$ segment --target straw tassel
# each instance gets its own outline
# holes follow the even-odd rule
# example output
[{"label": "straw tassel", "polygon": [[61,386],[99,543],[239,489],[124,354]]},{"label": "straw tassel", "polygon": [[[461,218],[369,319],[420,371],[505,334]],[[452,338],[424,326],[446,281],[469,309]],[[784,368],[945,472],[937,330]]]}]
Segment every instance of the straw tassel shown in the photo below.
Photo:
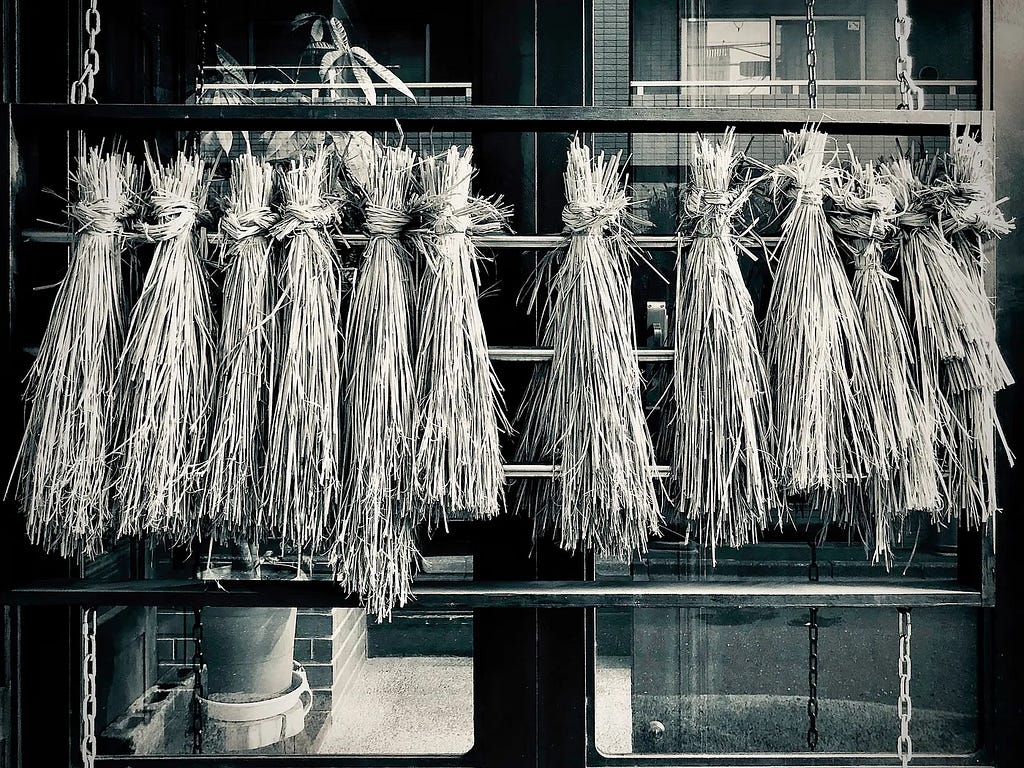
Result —
[{"label": "straw tassel", "polygon": [[79,156],[72,182],[78,189],[78,200],[68,209],[75,229],[68,271],[60,285],[38,353],[27,375],[25,397],[30,409],[12,481],[17,480],[17,490],[29,539],[49,552],[90,559],[101,553],[112,525],[110,490],[115,477],[109,462],[116,429],[115,367],[123,346],[128,306],[122,269],[126,240],[125,225],[134,214],[141,173],[130,155],[117,153],[105,154],[95,148]]},{"label": "straw tassel", "polygon": [[894,289],[895,279],[886,271],[882,259],[895,234],[896,202],[891,190],[877,176],[872,166],[853,163],[842,180],[834,180],[827,193],[832,200],[829,221],[854,264],[853,291],[865,331],[867,370],[860,396],[869,403],[864,410],[871,420],[867,427],[875,453],[874,465],[865,481],[850,488],[852,511],[846,516],[854,519],[873,561],[891,565],[894,545],[898,540],[908,510],[937,511],[942,505],[940,468],[930,435],[932,417],[925,408],[916,383],[914,354],[909,329]]},{"label": "straw tassel", "polygon": [[473,243],[472,234],[501,231],[506,213],[494,203],[470,196],[473,173],[471,146],[461,153],[454,145],[442,156],[425,158],[420,166],[425,232],[418,240],[423,254],[424,270],[417,289],[418,338],[415,368],[419,407],[416,498],[431,527],[447,524],[449,519],[485,519],[498,515],[504,500],[504,471],[498,433],[508,430],[498,382],[488,357],[487,342],[478,303],[480,254]]},{"label": "straw tassel", "polygon": [[213,323],[209,293],[209,278],[200,257],[196,217],[205,204],[207,190],[201,158],[181,153],[168,165],[162,165],[148,153],[146,159],[152,186],[150,200],[154,223],[142,227],[143,236],[156,244],[140,297],[132,312],[125,345],[118,367],[121,437],[119,445],[120,470],[115,489],[120,515],[120,535],[150,534],[182,544],[200,533],[200,518],[196,495],[200,487],[213,379]]},{"label": "straw tassel", "polygon": [[955,510],[960,510],[969,525],[976,526],[990,519],[997,511],[995,467],[995,434],[999,435],[1005,454],[1012,466],[1014,458],[1001,429],[995,407],[995,393],[1013,384],[1013,378],[997,345],[995,321],[984,283],[985,243],[1013,230],[1014,223],[1006,219],[995,200],[991,158],[987,148],[967,134],[953,138],[944,174],[938,181],[939,223],[956,253],[979,312],[979,336],[971,340],[969,354],[963,359],[949,361],[943,378],[954,422],[960,426],[954,446],[954,460],[950,462],[950,502]]},{"label": "straw tassel", "polygon": [[633,552],[646,551],[648,537],[659,531],[660,515],[652,468],[654,451],[643,408],[630,289],[630,266],[640,254],[631,237],[631,228],[640,222],[629,213],[632,202],[626,193],[619,155],[596,157],[575,137],[569,147],[565,184],[567,204],[562,213],[567,232],[566,245],[547,256],[537,276],[530,303],[534,308],[541,282],[550,283],[543,314],[542,345],[554,347],[552,364],[537,368],[520,410],[523,427],[519,455],[556,465],[554,480],[538,490],[535,523],[536,534],[551,533],[566,551],[593,550],[599,555],[627,559]]},{"label": "straw tassel", "polygon": [[771,512],[780,508],[769,442],[773,430],[765,367],[759,348],[753,304],[740,272],[731,221],[746,201],[747,190],[730,188],[737,162],[734,133],[730,129],[718,143],[698,136],[691,181],[683,202],[684,216],[681,233],[693,235],[690,244],[678,257],[674,327],[672,485],[679,498],[678,515],[702,546],[710,546],[713,563],[719,546],[737,547],[756,541]]},{"label": "straw tassel", "polygon": [[764,352],[773,400],[775,433],[774,450],[779,466],[781,484],[788,495],[810,495],[823,512],[825,521],[851,522],[842,518],[844,485],[865,478],[875,462],[866,429],[867,420],[857,394],[868,378],[864,335],[857,306],[824,213],[822,183],[835,173],[835,168],[825,163],[826,134],[805,128],[798,133],[785,135],[793,148],[788,162],[776,169],[776,185],[794,199],[775,256],[778,262],[764,328]]},{"label": "straw tassel", "polygon": [[270,396],[274,371],[274,343],[271,321],[277,297],[270,229],[277,220],[270,207],[274,184],[272,166],[246,153],[231,162],[230,190],[224,215],[220,220],[220,262],[227,265],[223,291],[221,327],[217,350],[217,369],[211,433],[203,499],[204,516],[211,521],[214,533],[224,540],[258,542],[266,536],[263,500],[264,474],[269,426]]},{"label": "straw tassel", "polygon": [[277,175],[283,199],[279,222],[272,229],[275,239],[282,241],[278,281],[281,293],[281,307],[275,321],[277,356],[271,407],[265,478],[267,525],[285,544],[316,552],[326,547],[336,509],[340,480],[341,417],[340,406],[341,381],[338,330],[340,306],[339,259],[328,229],[337,221],[337,209],[327,200],[329,161],[322,148],[311,157],[292,162],[290,168]]},{"label": "straw tassel", "polygon": [[363,193],[365,200],[365,228],[369,238],[352,295],[346,325],[344,355],[345,399],[344,465],[345,473],[340,520],[333,555],[340,583],[363,598],[367,609],[381,620],[409,599],[417,555],[414,532],[419,517],[414,503],[416,416],[416,387],[413,360],[414,291],[411,255],[398,238],[410,223],[408,211],[416,156],[410,149],[377,146]]}]

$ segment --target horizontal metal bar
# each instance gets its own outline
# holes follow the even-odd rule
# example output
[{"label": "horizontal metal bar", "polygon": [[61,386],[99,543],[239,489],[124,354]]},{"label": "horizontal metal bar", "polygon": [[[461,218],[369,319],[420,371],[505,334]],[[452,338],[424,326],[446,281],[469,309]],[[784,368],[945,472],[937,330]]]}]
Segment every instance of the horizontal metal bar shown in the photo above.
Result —
[{"label": "horizontal metal bar", "polygon": [[[791,582],[746,579],[731,581],[682,582],[666,581],[638,582],[421,582],[414,587],[414,599],[406,608],[412,610],[465,610],[482,608],[679,607],[912,607],[962,606],[981,607],[981,594],[949,582],[925,582],[917,580],[878,583],[845,581]],[[82,580],[30,584],[3,592],[3,605],[99,605],[355,607],[359,602],[333,581],[244,581],[146,580],[123,582],[101,582]]]},{"label": "horizontal metal bar", "polygon": [[[555,470],[555,465],[549,464],[506,464],[504,467],[506,478],[536,478],[553,477]],[[654,465],[653,470],[655,477],[667,477],[670,473],[670,467],[666,465]]]},{"label": "horizontal metal bar", "polygon": [[[756,88],[769,87],[779,87],[808,86],[808,80],[779,79],[769,80],[677,80],[631,81],[630,87],[635,88],[660,87],[683,88],[708,87],[752,87]],[[896,80],[879,79],[865,80],[848,79],[844,80],[819,80],[815,83],[820,86],[851,87],[898,87],[900,83]],[[936,80],[920,81],[921,87],[969,87],[978,85],[978,80]]]},{"label": "horizontal metal bar", "polygon": [[[481,248],[504,250],[534,250],[555,248],[565,243],[565,235],[557,234],[515,235],[509,234],[474,235],[473,242]],[[71,243],[71,234],[66,230],[32,228],[21,230],[23,239],[30,242],[61,244]],[[674,249],[679,241],[679,237],[675,235],[637,235],[635,240],[640,247],[650,250],[663,250]],[[367,235],[359,233],[346,233],[338,236],[337,241],[345,246],[354,247],[365,246],[369,239]],[[768,246],[778,243],[779,237],[765,237],[761,240]],[[211,231],[208,236],[211,243],[217,243],[220,235]]]},{"label": "horizontal metal bar", "polygon": [[[204,85],[204,91],[239,91],[243,92],[264,91],[280,92],[285,91],[330,90],[361,90],[362,86],[357,83],[346,83],[342,82],[334,83],[321,82],[317,83],[257,83],[248,84],[226,83],[208,83]],[[404,84],[411,90],[455,90],[466,91],[471,88],[471,83],[461,82],[439,82],[437,83],[408,83]],[[384,83],[375,83],[374,87],[378,90],[386,89],[398,91],[395,87]]]},{"label": "horizontal metal bar", "polygon": [[392,131],[398,122],[404,130],[453,128],[464,131],[631,132],[719,132],[732,125],[742,132],[773,132],[798,128],[808,122],[821,122],[830,133],[866,135],[948,135],[950,124],[980,126],[982,115],[980,111],[914,110],[699,107],[619,107],[422,105],[322,105],[140,104],[15,104],[10,108],[16,129],[23,127],[100,128],[115,129],[122,134],[138,127],[157,126],[187,130],[203,128],[296,128],[315,125]]},{"label": "horizontal metal bar", "polygon": [[313,768],[461,768],[474,765],[470,757],[429,755],[423,756],[410,755],[380,756],[313,754],[251,755],[253,754],[231,754],[118,756],[98,756],[95,764],[110,768],[137,768],[142,765],[163,768],[248,768],[302,768],[306,766]]},{"label": "horizontal metal bar", "polygon": [[[895,752],[891,754],[843,754],[797,753],[734,755],[613,755],[603,755],[594,750],[587,762],[589,767],[614,766],[619,768],[888,768],[899,765],[899,759]],[[975,755],[959,755],[921,754],[914,752],[912,765],[917,768],[993,768]]]},{"label": "horizontal metal bar", "polygon": [[[553,354],[553,350],[549,348],[535,347],[506,347],[496,346],[489,348],[489,356],[492,361],[513,362],[542,362],[551,361]],[[639,363],[670,362],[674,359],[674,350],[670,348],[645,348],[636,350],[637,359]]]}]

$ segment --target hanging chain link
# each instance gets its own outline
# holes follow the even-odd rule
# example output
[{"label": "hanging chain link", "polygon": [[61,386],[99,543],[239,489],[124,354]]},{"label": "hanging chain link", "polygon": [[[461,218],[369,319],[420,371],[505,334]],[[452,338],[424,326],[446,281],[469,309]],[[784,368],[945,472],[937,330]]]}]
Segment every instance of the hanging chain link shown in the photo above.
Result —
[{"label": "hanging chain link", "polygon": [[897,751],[903,768],[907,768],[913,758],[913,745],[909,730],[912,713],[912,704],[910,691],[912,667],[911,658],[911,634],[912,630],[911,613],[910,608],[902,608],[898,610],[899,622],[899,682],[898,715],[900,723],[900,734],[898,738]]},{"label": "hanging chain link", "polygon": [[[808,660],[808,684],[809,694],[807,706],[808,721],[807,742],[808,748],[812,750],[816,749],[819,736],[817,728],[817,719],[819,710],[818,693],[818,608],[813,607],[809,609],[808,636],[809,655]],[[811,554],[808,569],[808,578],[810,582],[818,582],[820,576],[818,560],[818,549],[816,537],[812,536],[809,541]]]},{"label": "hanging chain link", "polygon": [[196,104],[201,102],[205,92],[205,70],[208,29],[208,5],[207,0],[200,0],[199,7],[199,15],[196,68]]},{"label": "hanging chain link", "polygon": [[83,661],[83,692],[81,712],[82,735],[80,749],[84,768],[93,768],[97,754],[96,726],[97,704],[97,608],[88,606],[82,613]]},{"label": "hanging chain link", "polygon": [[205,696],[204,680],[205,664],[203,652],[203,628],[200,607],[195,607],[194,612],[193,629],[192,633],[193,647],[192,667],[193,675],[193,686],[190,712],[191,716],[190,730],[192,741],[192,754],[202,754],[205,712],[202,700]]},{"label": "hanging chain link", "polygon": [[908,0],[897,0],[897,9],[895,23],[895,36],[898,47],[898,53],[896,63],[896,75],[900,91],[901,99],[900,109],[907,109],[920,110],[924,109],[924,90],[913,81],[913,59],[909,52],[909,43],[912,25],[912,21],[908,9]]},{"label": "hanging chain link", "polygon": [[90,0],[89,8],[85,12],[85,20],[84,27],[88,40],[87,48],[83,56],[83,71],[81,77],[71,84],[69,99],[71,104],[98,103],[94,96],[95,76],[100,72],[100,63],[99,54],[96,47],[96,39],[101,29],[101,19],[96,0]]},{"label": "hanging chain link", "polygon": [[815,5],[815,0],[806,0],[806,31],[809,107],[813,109],[817,108],[817,77],[816,73],[817,63],[816,36]]},{"label": "hanging chain link", "polygon": [[819,711],[818,692],[818,608],[811,608],[808,626],[809,653],[808,668],[808,678],[809,694],[807,706],[808,719],[807,744],[808,748],[812,750],[816,749],[819,737],[817,726],[817,719]]}]

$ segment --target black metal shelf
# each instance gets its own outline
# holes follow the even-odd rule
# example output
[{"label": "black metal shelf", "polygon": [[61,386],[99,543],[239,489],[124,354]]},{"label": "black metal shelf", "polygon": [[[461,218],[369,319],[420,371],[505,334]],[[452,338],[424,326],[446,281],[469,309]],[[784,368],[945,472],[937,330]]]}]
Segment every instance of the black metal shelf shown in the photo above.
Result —
[{"label": "black metal shelf", "polygon": [[865,135],[947,135],[951,124],[980,126],[988,113],[976,110],[919,110],[693,107],[521,106],[410,105],[406,106],[254,105],[104,104],[12,104],[11,117],[15,127],[104,128],[124,133],[139,127],[160,127],[182,129],[250,128],[271,129],[279,128],[340,127],[373,130],[412,130],[437,129],[560,132],[566,131],[643,132],[718,132],[731,125],[746,133],[769,133],[798,128],[808,122],[821,122],[830,133]]},{"label": "black metal shelf", "polygon": [[[484,608],[695,607],[762,607],[785,608],[826,607],[874,608],[897,607],[984,606],[981,593],[953,582],[911,580],[878,582],[843,580],[810,582],[747,579],[731,581],[683,582],[670,581],[626,582],[604,581],[468,582],[421,582],[414,589],[414,601],[405,608],[415,610],[464,610]],[[359,601],[332,581],[244,581],[146,580],[119,582],[79,580],[30,584],[7,591],[1,602],[8,605],[98,605],[355,607]]]}]

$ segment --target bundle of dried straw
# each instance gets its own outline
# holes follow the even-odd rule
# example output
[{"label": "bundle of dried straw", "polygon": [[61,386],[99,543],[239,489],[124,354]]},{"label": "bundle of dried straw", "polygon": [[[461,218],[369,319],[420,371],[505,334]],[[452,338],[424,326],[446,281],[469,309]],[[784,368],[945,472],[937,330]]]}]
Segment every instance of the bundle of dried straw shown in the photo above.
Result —
[{"label": "bundle of dried straw", "polygon": [[996,512],[995,479],[995,433],[999,434],[1011,465],[1013,457],[1001,430],[995,408],[994,394],[1013,383],[1013,378],[997,346],[995,324],[985,287],[985,243],[1012,231],[1014,223],[1005,218],[995,197],[991,157],[986,147],[966,133],[953,139],[943,175],[936,184],[941,225],[956,254],[984,321],[981,338],[972,339],[966,359],[949,361],[944,379],[954,420],[960,427],[956,434],[949,487],[950,503],[955,510],[961,510],[969,524],[977,526]]},{"label": "bundle of dried straw", "polygon": [[338,530],[335,538],[333,558],[340,582],[363,598],[368,609],[382,619],[390,615],[392,608],[408,601],[416,558],[414,530],[418,518],[414,502],[416,421],[416,387],[413,363],[413,286],[412,256],[399,239],[410,222],[409,207],[416,155],[406,148],[376,146],[363,194],[365,201],[365,229],[369,237],[350,303],[344,342],[345,411],[343,458],[345,473]]},{"label": "bundle of dried straw", "polygon": [[119,533],[125,535],[148,533],[181,544],[198,534],[201,525],[195,497],[201,480],[213,374],[213,324],[207,275],[201,259],[196,217],[205,205],[207,190],[202,159],[180,152],[170,164],[163,165],[148,152],[146,159],[152,186],[150,198],[154,223],[141,226],[143,237],[156,244],[139,299],[132,312],[125,345],[118,367],[120,469],[115,488],[120,516]]},{"label": "bundle of dried straw", "polygon": [[128,310],[122,266],[126,241],[125,225],[134,214],[141,173],[131,156],[94,149],[79,156],[72,182],[78,189],[78,200],[68,209],[75,228],[68,271],[61,283],[39,351],[27,377],[25,397],[31,406],[15,469],[18,492],[30,541],[65,557],[81,555],[90,559],[103,551],[104,539],[111,526],[110,490],[114,479],[108,458],[114,443],[116,402],[115,381],[117,361],[122,348]]},{"label": "bundle of dried straw", "polygon": [[504,498],[504,471],[499,442],[499,431],[508,429],[502,406],[499,385],[489,361],[486,338],[478,304],[480,254],[473,243],[472,235],[502,230],[507,213],[494,202],[471,196],[471,184],[474,172],[471,147],[462,152],[454,145],[443,155],[425,158],[420,166],[425,233],[418,240],[425,265],[417,291],[417,352],[415,368],[419,407],[416,498],[431,527],[446,524],[449,519],[487,519],[499,513]]},{"label": "bundle of dried straw", "polygon": [[983,371],[986,365],[983,359],[988,323],[986,302],[981,301],[955,250],[944,236],[939,221],[939,195],[935,182],[937,161],[924,158],[912,163],[907,157],[897,157],[881,167],[881,174],[897,200],[898,223],[901,229],[899,248],[904,307],[913,330],[916,349],[918,385],[924,407],[923,423],[929,432],[928,442],[939,457],[945,485],[945,504],[933,513],[933,520],[939,525],[955,522],[962,508],[972,507],[965,518],[976,523],[983,516],[974,504],[960,504],[957,498],[963,495],[980,499],[983,491],[975,483],[983,476],[971,468],[958,466],[970,435],[951,407],[946,375],[952,363],[960,370]]},{"label": "bundle of dried straw", "polygon": [[684,198],[681,233],[693,235],[685,254],[680,250],[677,266],[674,336],[673,400],[672,486],[679,496],[679,515],[702,545],[710,545],[713,563],[718,545],[736,547],[755,541],[768,522],[769,514],[780,507],[776,486],[775,468],[769,449],[772,425],[765,367],[758,345],[754,307],[740,272],[732,223],[749,196],[749,189],[732,186],[738,158],[732,129],[718,142],[698,136],[690,182]]},{"label": "bundle of dried straw", "polygon": [[660,515],[653,471],[654,451],[643,408],[630,289],[632,262],[641,255],[633,240],[631,228],[640,222],[629,212],[633,201],[627,196],[619,155],[592,157],[591,150],[574,137],[568,151],[568,164],[564,177],[567,204],[562,213],[568,234],[565,246],[548,255],[539,268],[530,300],[531,309],[536,305],[541,283],[548,283],[548,294],[543,313],[542,345],[554,347],[552,364],[537,367],[519,412],[524,421],[519,455],[556,465],[554,480],[536,495],[536,534],[551,531],[565,550],[592,549],[599,554],[628,558],[632,552],[646,551],[648,537],[659,532]]},{"label": "bundle of dried straw", "polygon": [[836,174],[836,168],[825,160],[827,134],[806,128],[797,133],[785,134],[793,149],[787,162],[777,168],[774,175],[775,189],[785,191],[793,200],[775,256],[778,262],[764,328],[764,347],[770,387],[774,397],[775,451],[783,487],[789,495],[811,494],[828,521],[851,522],[842,518],[842,490],[848,482],[863,479],[872,467],[874,454],[864,427],[868,422],[857,393],[868,381],[864,334],[858,309],[823,209],[823,183]]},{"label": "bundle of dried straw", "polygon": [[863,409],[870,420],[867,426],[875,462],[866,480],[850,487],[851,513],[873,561],[891,565],[893,546],[902,530],[902,523],[909,510],[935,511],[941,507],[940,470],[931,435],[934,414],[927,412],[917,385],[915,356],[910,332],[894,289],[894,280],[882,263],[896,232],[896,201],[889,187],[881,181],[872,165],[859,165],[853,157],[842,177],[833,179],[827,191],[832,203],[828,219],[854,264],[853,291],[865,331],[867,368],[860,394],[869,404]]},{"label": "bundle of dried straw", "polygon": [[310,158],[299,158],[277,176],[283,198],[279,221],[271,228],[275,239],[283,241],[278,279],[281,309],[275,319],[277,356],[271,398],[269,434],[266,454],[265,487],[267,528],[282,539],[283,544],[314,551],[325,547],[336,508],[340,477],[339,462],[341,439],[339,333],[340,305],[339,260],[329,229],[339,216],[327,197],[330,168],[327,153],[321,148]]},{"label": "bundle of dried straw", "polygon": [[230,187],[220,224],[220,263],[226,264],[211,434],[203,497],[204,516],[211,521],[214,533],[220,538],[245,542],[259,541],[264,535],[263,482],[269,424],[270,393],[273,380],[275,352],[271,321],[276,299],[271,229],[277,219],[270,207],[275,178],[271,166],[246,153],[231,161]]}]

